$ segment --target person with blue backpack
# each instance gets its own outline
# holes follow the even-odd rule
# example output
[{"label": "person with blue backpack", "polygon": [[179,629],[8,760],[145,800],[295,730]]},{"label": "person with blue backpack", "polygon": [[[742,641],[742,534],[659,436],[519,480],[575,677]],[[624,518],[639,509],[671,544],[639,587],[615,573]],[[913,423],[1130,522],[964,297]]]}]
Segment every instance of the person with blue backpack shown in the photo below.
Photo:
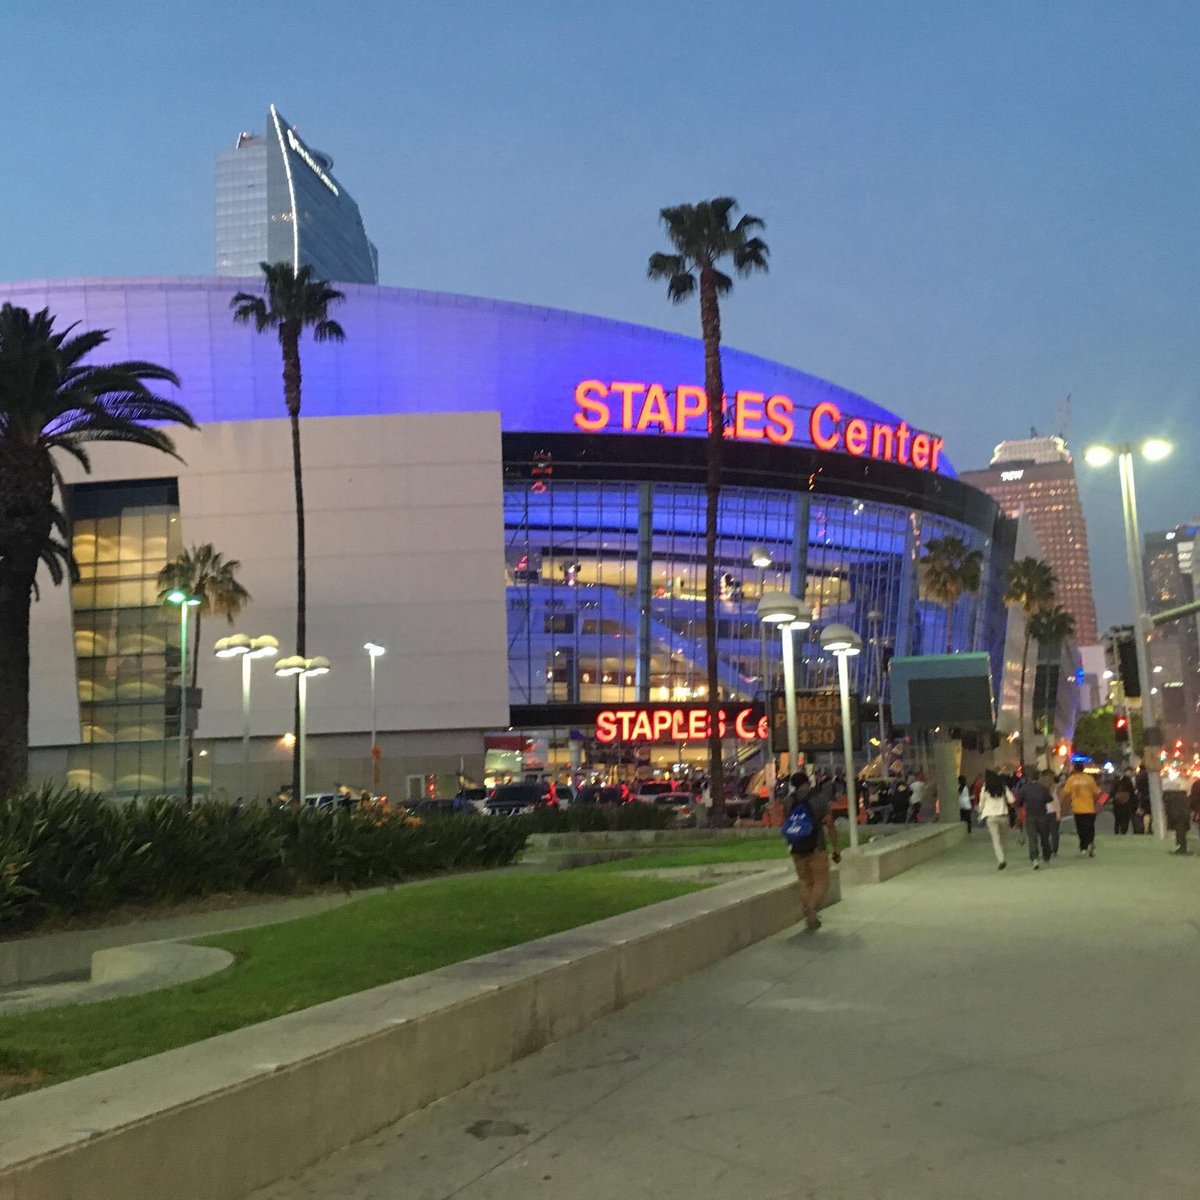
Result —
[{"label": "person with blue backpack", "polygon": [[788,845],[797,877],[806,928],[814,933],[822,924],[819,912],[827,895],[829,883],[829,862],[828,847],[832,845],[832,858],[835,863],[840,862],[837,834],[832,812],[833,794],[832,783],[828,781],[819,788],[811,788],[806,772],[798,771],[790,776],[791,789],[787,799],[787,814],[781,832]]}]

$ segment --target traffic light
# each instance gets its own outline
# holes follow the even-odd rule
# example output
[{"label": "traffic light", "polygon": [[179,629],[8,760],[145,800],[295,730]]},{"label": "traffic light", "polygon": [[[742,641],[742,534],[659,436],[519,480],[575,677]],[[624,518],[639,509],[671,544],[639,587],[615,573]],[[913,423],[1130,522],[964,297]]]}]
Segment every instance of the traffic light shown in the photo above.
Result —
[{"label": "traffic light", "polygon": [[1116,715],[1114,718],[1114,731],[1115,739],[1118,744],[1126,744],[1129,740],[1129,725],[1128,718],[1124,715]]},{"label": "traffic light", "polygon": [[1119,674],[1123,684],[1125,695],[1130,698],[1138,698],[1143,694],[1138,669],[1136,646],[1132,636],[1121,636],[1116,645]]}]

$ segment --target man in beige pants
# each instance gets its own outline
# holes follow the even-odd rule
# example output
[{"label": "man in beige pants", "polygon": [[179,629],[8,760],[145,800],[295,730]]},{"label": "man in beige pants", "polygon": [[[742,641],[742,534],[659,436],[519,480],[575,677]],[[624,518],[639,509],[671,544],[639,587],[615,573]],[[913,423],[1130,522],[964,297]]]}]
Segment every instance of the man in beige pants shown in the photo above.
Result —
[{"label": "man in beige pants", "polygon": [[811,815],[815,845],[811,848],[806,844],[792,844],[791,854],[798,881],[801,903],[807,929],[813,933],[822,926],[819,912],[827,895],[829,884],[829,858],[828,847],[832,845],[832,857],[835,864],[840,862],[837,833],[832,813],[833,789],[832,781],[826,781],[820,788],[812,789],[806,774],[799,770],[790,777],[791,790],[787,799],[787,809],[789,818],[798,805],[805,805]]}]

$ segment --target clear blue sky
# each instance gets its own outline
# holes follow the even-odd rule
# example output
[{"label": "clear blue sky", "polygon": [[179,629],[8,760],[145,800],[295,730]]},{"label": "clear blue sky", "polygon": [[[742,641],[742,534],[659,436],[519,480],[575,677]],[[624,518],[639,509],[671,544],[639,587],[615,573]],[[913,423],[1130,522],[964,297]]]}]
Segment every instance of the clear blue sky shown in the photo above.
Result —
[{"label": "clear blue sky", "polygon": [[[658,208],[727,192],[767,221],[772,273],[739,285],[723,314],[727,342],[825,376],[942,433],[959,468],[985,463],[996,440],[1052,429],[1062,397],[1072,393],[1071,444],[1158,431],[1184,441],[1200,412],[1200,169],[1200,121],[1196,69],[1200,8],[1193,0],[997,0],[993,3],[826,0],[636,0],[488,0],[208,3],[61,0],[57,5],[9,4],[0,16],[1,90],[9,115],[1,205],[0,278],[212,272],[212,158],[243,129],[261,130],[270,101],[332,155],[380,250],[383,282],[548,304],[695,333],[695,307],[672,308],[643,275],[647,253],[662,246]],[[1101,625],[1129,618],[1115,473],[1082,470]],[[1194,451],[1141,473],[1144,526],[1164,527],[1200,513]]]}]

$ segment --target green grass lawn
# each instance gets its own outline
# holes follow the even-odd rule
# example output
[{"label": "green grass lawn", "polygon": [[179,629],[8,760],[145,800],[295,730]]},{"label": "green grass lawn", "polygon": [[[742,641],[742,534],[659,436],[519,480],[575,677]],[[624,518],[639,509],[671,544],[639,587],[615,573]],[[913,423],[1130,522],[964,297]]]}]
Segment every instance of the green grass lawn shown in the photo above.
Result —
[{"label": "green grass lawn", "polygon": [[0,1097],[100,1070],[356,992],[698,890],[699,884],[628,877],[605,877],[581,871],[548,874],[476,876],[397,890],[292,922],[202,939],[234,953],[239,961],[226,971],[199,981],[133,997],[0,1018]]},{"label": "green grass lawn", "polygon": [[[780,866],[788,863],[788,849],[781,835],[776,836],[735,840],[664,850],[620,860],[616,860],[583,869],[584,873],[618,873],[639,870],[697,866],[726,863],[747,863],[765,861],[777,861]],[[842,849],[846,849],[846,835],[839,830],[839,841]],[[865,844],[871,837],[860,830],[860,844]]]}]

